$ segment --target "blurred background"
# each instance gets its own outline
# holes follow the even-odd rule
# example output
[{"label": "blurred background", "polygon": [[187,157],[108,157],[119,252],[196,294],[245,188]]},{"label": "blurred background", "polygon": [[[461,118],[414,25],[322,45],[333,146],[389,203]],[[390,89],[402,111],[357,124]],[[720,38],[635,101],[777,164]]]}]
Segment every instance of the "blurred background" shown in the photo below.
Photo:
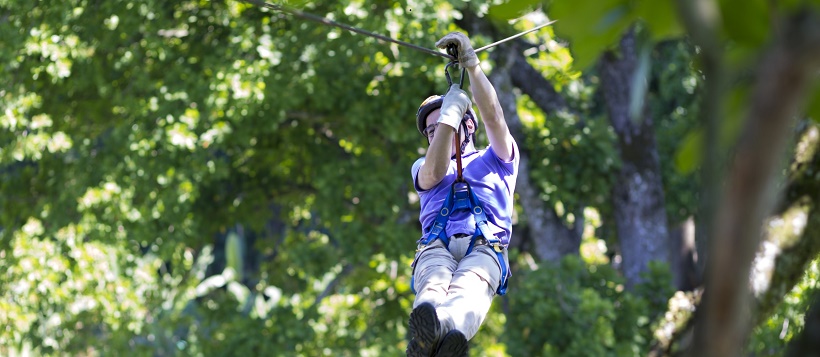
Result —
[{"label": "blurred background", "polygon": [[[421,230],[410,168],[428,144],[413,126],[418,105],[430,94],[444,94],[446,59],[242,1],[76,0],[31,2],[0,0],[0,356],[403,356],[411,307],[410,266]],[[499,297],[471,346],[473,356],[804,356],[817,354],[818,294],[820,238],[820,132],[820,1],[660,0],[383,1],[333,0],[273,2],[430,49],[448,31],[465,31],[477,48],[556,19],[553,25],[479,53],[483,68],[495,86],[509,125],[521,150],[511,257],[513,275],[507,296]],[[488,143],[479,129],[479,148]]]}]

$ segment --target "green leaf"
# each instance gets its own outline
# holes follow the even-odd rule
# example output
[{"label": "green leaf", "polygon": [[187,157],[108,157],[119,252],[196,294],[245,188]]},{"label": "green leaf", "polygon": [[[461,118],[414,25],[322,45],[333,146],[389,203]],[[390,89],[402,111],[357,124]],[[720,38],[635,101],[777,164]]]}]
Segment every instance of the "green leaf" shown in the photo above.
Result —
[{"label": "green leaf", "polygon": [[569,39],[576,68],[583,69],[594,63],[603,52],[616,44],[624,32],[632,23],[634,19],[624,1],[618,0],[580,0],[574,1],[561,0],[554,1],[549,11],[551,18],[559,20],[555,26],[556,32],[559,36]]},{"label": "green leaf", "polygon": [[243,277],[244,243],[237,233],[233,232],[228,234],[226,241],[225,253],[226,257],[226,267],[233,269],[236,275],[237,280],[241,281]]},{"label": "green leaf", "polygon": [[678,20],[675,5],[672,0],[639,0],[636,5],[635,12],[637,17],[642,18],[651,32],[652,38],[655,42],[667,39],[681,37],[686,33]]},{"label": "green leaf", "polygon": [[771,30],[770,25],[768,2],[764,0],[721,0],[719,4],[724,30],[729,38],[741,44],[754,47],[762,45],[768,38]]},{"label": "green leaf", "polygon": [[820,123],[820,80],[815,87],[812,93],[808,96],[808,98],[806,114],[816,122]]},{"label": "green leaf", "polygon": [[693,172],[700,164],[704,140],[702,130],[696,130],[688,134],[683,141],[675,156],[675,166],[678,171],[683,174],[688,174]]},{"label": "green leaf", "polygon": [[519,1],[511,0],[501,4],[491,6],[488,11],[488,15],[492,18],[500,20],[508,20],[520,17],[534,10],[543,1],[539,0],[521,0]]}]

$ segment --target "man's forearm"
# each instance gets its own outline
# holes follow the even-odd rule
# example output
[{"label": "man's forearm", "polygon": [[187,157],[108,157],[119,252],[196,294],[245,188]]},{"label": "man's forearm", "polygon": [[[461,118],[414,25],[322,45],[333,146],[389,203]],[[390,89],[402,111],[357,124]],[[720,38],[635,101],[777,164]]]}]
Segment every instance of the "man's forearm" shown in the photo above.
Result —
[{"label": "man's forearm", "polygon": [[487,132],[487,136],[491,146],[500,159],[506,161],[512,158],[513,152],[513,140],[506,123],[503,112],[494,87],[478,65],[471,68],[466,68],[469,74],[472,94]]},{"label": "man's forearm", "polygon": [[420,187],[425,190],[432,188],[441,181],[446,174],[450,164],[450,159],[452,148],[451,143],[454,137],[455,130],[447,125],[439,125],[436,130],[435,135],[427,151],[424,164],[422,165],[418,175],[418,183]]},{"label": "man's forearm", "polygon": [[503,113],[495,90],[491,83],[478,65],[467,70],[470,80],[470,88],[475,102],[482,116],[482,119],[488,122],[504,120]]}]

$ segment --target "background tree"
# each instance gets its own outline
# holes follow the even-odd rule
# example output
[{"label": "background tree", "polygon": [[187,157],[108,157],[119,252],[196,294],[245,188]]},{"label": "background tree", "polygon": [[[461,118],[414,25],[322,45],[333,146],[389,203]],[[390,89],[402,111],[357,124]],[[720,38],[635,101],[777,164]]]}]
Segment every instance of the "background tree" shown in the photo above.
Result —
[{"label": "background tree", "polygon": [[[235,1],[131,1],[23,3],[0,0],[0,73],[0,175],[0,292],[0,354],[123,354],[398,355],[405,349],[407,315],[410,309],[409,264],[420,230],[409,168],[425,147],[411,120],[421,98],[445,91],[443,59]],[[305,11],[427,47],[450,30],[465,30],[479,46],[556,17],[557,25],[481,54],[522,151],[512,293],[500,300],[472,347],[476,355],[645,355],[651,348],[664,354],[685,349],[699,292],[673,294],[666,255],[677,253],[664,234],[693,214],[701,227],[707,219],[697,181],[719,193],[715,181],[693,179],[696,172],[713,165],[715,175],[726,161],[696,160],[715,156],[711,148],[728,149],[742,130],[742,109],[769,102],[748,99],[768,52],[804,59],[813,31],[804,30],[805,42],[774,41],[777,26],[747,29],[737,21],[760,7],[721,13],[717,63],[691,28],[677,25],[676,8],[664,2],[580,2],[581,11],[561,13],[562,2],[523,1],[491,6],[490,2],[340,1],[289,4]],[[783,252],[756,258],[754,276],[771,276],[755,294],[752,351],[776,353],[798,334],[817,279],[816,214],[816,123],[804,119],[793,133],[780,121],[781,152],[771,150],[765,173],[781,167],[782,199],[766,220],[765,241]],[[799,20],[787,23],[808,24],[816,9],[811,5],[778,4],[776,15]],[[636,174],[653,183],[650,196],[618,201],[612,193],[635,194],[624,185]],[[626,134],[647,138],[646,150],[633,157]],[[779,91],[770,98],[811,93],[808,76],[790,72],[804,84],[802,92]],[[735,265],[739,282],[752,259],[747,251]],[[715,83],[709,63],[735,70]],[[724,107],[728,120],[697,126],[696,118],[719,118]],[[791,70],[811,71],[812,61],[796,61]],[[803,116],[798,101],[783,101],[796,116]],[[815,99],[806,116],[819,118]],[[741,41],[750,30],[757,42]],[[779,222],[801,221],[785,230]],[[619,45],[634,38],[634,50]]]}]

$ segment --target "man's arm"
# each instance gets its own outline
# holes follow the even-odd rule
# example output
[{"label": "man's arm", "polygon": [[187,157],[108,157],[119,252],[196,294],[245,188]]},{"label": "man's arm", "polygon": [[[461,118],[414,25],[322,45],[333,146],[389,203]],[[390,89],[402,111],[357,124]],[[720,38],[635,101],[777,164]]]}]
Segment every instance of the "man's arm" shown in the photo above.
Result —
[{"label": "man's arm", "polygon": [[503,111],[497,97],[496,91],[484,73],[479,65],[472,67],[467,67],[466,69],[470,79],[470,88],[484,124],[490,144],[495,152],[502,161],[509,161],[513,155],[513,138],[506,123]]},{"label": "man's arm", "polygon": [[496,91],[480,67],[478,58],[467,36],[459,32],[452,32],[438,41],[435,46],[443,49],[452,44],[457,46],[459,56],[458,60],[460,65],[464,67],[469,75],[473,97],[485,126],[490,144],[495,152],[502,161],[509,161],[513,154],[513,140],[506,123],[503,112],[497,97]]},{"label": "man's arm", "polygon": [[437,121],[438,125],[425,157],[425,162],[420,169],[418,177],[418,184],[421,189],[427,190],[433,187],[443,179],[449,169],[450,159],[455,141],[455,131],[459,126],[466,112],[470,105],[470,100],[467,94],[456,85],[452,85],[443,99],[439,114]]},{"label": "man's arm", "polygon": [[436,130],[425,157],[425,161],[420,168],[417,179],[418,185],[422,190],[429,190],[441,181],[446,174],[450,164],[451,143],[454,139],[455,130],[447,125],[439,125]]}]

